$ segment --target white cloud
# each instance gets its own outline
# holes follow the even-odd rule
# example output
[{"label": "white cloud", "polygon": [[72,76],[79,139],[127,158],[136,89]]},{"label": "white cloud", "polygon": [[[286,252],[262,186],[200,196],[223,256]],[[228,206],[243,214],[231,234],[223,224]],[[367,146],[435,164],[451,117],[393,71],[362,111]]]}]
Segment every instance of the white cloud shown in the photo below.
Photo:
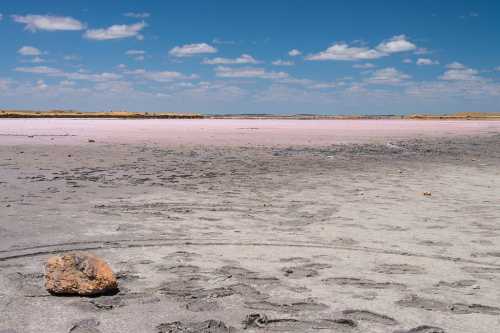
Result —
[{"label": "white cloud", "polygon": [[159,82],[170,82],[176,80],[189,80],[198,78],[198,76],[193,74],[193,75],[188,76],[176,71],[147,71],[143,69],[137,69],[139,70],[129,71],[125,72],[125,74],[133,75],[139,77],[149,80]]},{"label": "white cloud", "polygon": [[36,83],[35,88],[34,86],[35,90],[36,90],[43,91],[41,90],[45,90],[49,87],[48,86],[43,80],[37,80]]},{"label": "white cloud", "polygon": [[65,55],[63,58],[64,60],[69,61],[76,61],[81,59],[82,58],[78,55],[74,54],[69,54],[71,55]]},{"label": "white cloud", "polygon": [[145,58],[146,51],[142,50],[129,50],[125,52],[126,55],[131,57],[135,60],[139,61],[143,61]]},{"label": "white cloud", "polygon": [[225,40],[218,38],[214,38],[212,41],[213,44],[222,44],[233,45],[237,43],[234,41],[229,40]]},{"label": "white cloud", "polygon": [[417,48],[413,53],[416,55],[425,55],[431,53],[428,49],[421,47],[422,48]]},{"label": "white cloud", "polygon": [[288,73],[282,72],[267,71],[263,68],[255,68],[251,67],[241,68],[235,68],[220,66],[215,68],[216,75],[217,77],[232,78],[249,78],[272,79],[280,79],[289,77]]},{"label": "white cloud", "polygon": [[456,62],[446,65],[448,69],[443,75],[438,78],[446,81],[472,81],[483,80],[479,75],[478,77],[479,72],[473,69],[465,67],[463,64]]},{"label": "white cloud", "polygon": [[364,63],[362,64],[355,64],[352,66],[353,68],[362,69],[370,69],[376,67],[374,64],[370,63]]},{"label": "white cloud", "polygon": [[216,48],[208,44],[204,43],[196,43],[194,44],[189,44],[181,46],[177,46],[173,48],[169,52],[169,54],[176,57],[188,57],[200,54],[212,54],[217,52]]},{"label": "white cloud", "polygon": [[3,14],[0,13],[0,20],[1,22],[3,18]]},{"label": "white cloud", "polygon": [[466,69],[466,67],[462,64],[458,62],[455,62],[451,63],[445,66],[449,69]]},{"label": "white cloud", "polygon": [[402,61],[404,62],[402,63],[409,64],[413,63],[412,59],[408,58],[406,58]]},{"label": "white cloud", "polygon": [[104,72],[102,73],[96,73],[70,72],[65,72],[59,69],[45,66],[35,66],[31,67],[16,67],[14,70],[18,72],[45,75],[55,77],[62,77],[66,78],[70,80],[81,80],[99,82],[115,80],[120,79],[121,75],[113,73]]},{"label": "white cloud", "polygon": [[424,98],[442,100],[445,98],[470,98],[483,98],[486,96],[494,97],[496,98],[500,97],[500,84],[489,80],[459,80],[439,81],[421,82],[415,83],[407,87],[406,94],[420,98]]},{"label": "white cloud", "polygon": [[124,53],[127,55],[133,56],[136,55],[144,55],[146,52],[143,50],[128,50]]},{"label": "white cloud", "polygon": [[395,36],[390,39],[390,40],[382,42],[377,46],[377,50],[378,50],[384,53],[393,53],[404,52],[414,50],[416,49],[416,45],[412,43],[407,40],[405,35],[398,35],[400,36]]},{"label": "white cloud", "polygon": [[380,58],[395,53],[409,51],[416,49],[415,45],[407,40],[405,35],[398,35],[400,36],[395,36],[390,39],[379,44],[376,49],[365,47],[350,46],[346,43],[335,43],[324,51],[307,56],[306,60],[318,61],[333,60],[349,61],[366,60],[371,60]]},{"label": "white cloud", "polygon": [[493,70],[498,71],[500,72],[500,66],[497,67]]},{"label": "white cloud", "polygon": [[366,79],[365,82],[372,84],[395,84],[400,83],[410,78],[410,76],[392,67],[386,68],[380,69],[375,71],[372,76]]},{"label": "white cloud", "polygon": [[122,14],[127,17],[138,18],[142,19],[150,17],[150,13],[145,12],[139,13],[131,12],[126,13]]},{"label": "white cloud", "polygon": [[387,55],[382,52],[364,47],[351,47],[347,44],[343,43],[338,43],[332,45],[324,51],[314,54],[307,56],[306,60],[316,61],[335,60],[349,61],[377,59]]},{"label": "white cloud", "polygon": [[318,83],[313,85],[308,88],[312,89],[329,89],[336,88],[340,85],[338,83],[332,82],[326,82],[322,83]]},{"label": "white cloud", "polygon": [[0,91],[9,89],[11,83],[10,80],[6,79],[4,79],[0,78]]},{"label": "white cloud", "polygon": [[53,31],[73,31],[82,30],[86,27],[81,22],[71,17],[67,17],[46,15],[25,15],[27,16],[12,15],[12,19],[16,22],[26,24],[25,29],[34,32],[38,30]]},{"label": "white cloud", "polygon": [[111,81],[117,80],[121,78],[122,76],[118,74],[114,73],[105,72],[101,73],[85,73],[73,72],[71,73],[63,73],[62,77],[63,76],[71,80],[81,80],[98,82]]},{"label": "white cloud", "polygon": [[38,56],[42,54],[42,53],[38,48],[30,46],[22,46],[17,52],[22,55],[27,56]]},{"label": "white cloud", "polygon": [[479,17],[479,13],[475,12],[469,12],[468,14],[459,16],[460,19],[474,18],[475,18]]},{"label": "white cloud", "polygon": [[63,80],[59,82],[60,87],[61,86],[68,87],[74,86],[77,84],[73,81],[65,80]]},{"label": "white cloud", "polygon": [[50,67],[44,66],[35,66],[33,67],[17,67],[16,66],[15,71],[20,72],[38,74],[56,75],[62,73],[62,71],[58,69]]},{"label": "white cloud", "polygon": [[219,57],[211,59],[205,59],[202,64],[217,65],[221,65],[242,64],[256,64],[261,63],[258,61],[250,55],[246,54],[243,54],[239,57],[234,59],[224,58]]},{"label": "white cloud", "polygon": [[85,32],[84,37],[89,39],[96,40],[108,40],[135,37],[140,40],[144,38],[139,32],[148,25],[144,22],[140,22],[135,24],[129,25],[113,25],[105,29],[90,29]]},{"label": "white cloud", "polygon": [[431,65],[435,65],[439,64],[439,61],[432,60],[428,58],[418,58],[416,64],[420,66]]},{"label": "white cloud", "polygon": [[294,62],[292,61],[287,61],[279,59],[272,62],[272,64],[276,66],[293,66],[294,64]]},{"label": "white cloud", "polygon": [[46,61],[43,58],[36,56],[34,57],[27,61],[27,62],[34,63],[41,63]]},{"label": "white cloud", "polygon": [[293,57],[298,56],[302,54],[302,52],[297,49],[293,49],[289,51],[288,54],[288,55]]}]

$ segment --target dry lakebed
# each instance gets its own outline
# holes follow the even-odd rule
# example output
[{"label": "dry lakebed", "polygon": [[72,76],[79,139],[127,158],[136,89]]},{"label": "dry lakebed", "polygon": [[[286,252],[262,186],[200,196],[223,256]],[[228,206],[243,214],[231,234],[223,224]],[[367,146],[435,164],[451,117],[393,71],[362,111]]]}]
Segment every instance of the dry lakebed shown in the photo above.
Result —
[{"label": "dry lakebed", "polygon": [[[160,120],[0,119],[0,333],[59,332],[206,332],[256,332],[491,333],[500,331],[500,121],[368,120]],[[44,286],[44,265],[50,256],[73,251],[86,251],[105,259],[116,274],[119,292],[93,297],[62,297],[49,294]]]}]

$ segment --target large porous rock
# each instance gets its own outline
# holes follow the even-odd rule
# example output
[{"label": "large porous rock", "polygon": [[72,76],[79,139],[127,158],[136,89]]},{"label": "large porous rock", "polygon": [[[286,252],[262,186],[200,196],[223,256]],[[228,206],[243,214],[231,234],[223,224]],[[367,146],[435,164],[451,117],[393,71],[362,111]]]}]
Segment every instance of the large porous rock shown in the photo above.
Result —
[{"label": "large porous rock", "polygon": [[46,265],[45,284],[46,289],[52,294],[69,295],[77,295],[88,296],[111,293],[117,290],[117,279],[108,264],[98,257],[88,253],[82,252],[75,252],[58,256],[54,256],[49,258]]}]

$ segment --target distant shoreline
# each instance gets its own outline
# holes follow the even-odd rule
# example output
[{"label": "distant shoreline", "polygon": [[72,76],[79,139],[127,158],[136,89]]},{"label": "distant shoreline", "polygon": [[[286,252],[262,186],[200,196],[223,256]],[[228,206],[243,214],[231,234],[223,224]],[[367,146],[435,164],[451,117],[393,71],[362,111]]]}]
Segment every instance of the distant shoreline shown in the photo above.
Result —
[{"label": "distant shoreline", "polygon": [[94,119],[195,119],[257,119],[262,120],[269,119],[278,120],[276,119],[311,120],[386,120],[395,119],[402,120],[406,119],[413,120],[500,120],[500,113],[466,112],[462,113],[433,115],[429,114],[397,115],[310,115],[305,114],[285,115],[257,114],[219,114],[209,115],[190,113],[134,112],[121,111],[99,112],[88,112],[57,110],[51,111],[7,110],[0,110],[0,118],[71,118]]}]

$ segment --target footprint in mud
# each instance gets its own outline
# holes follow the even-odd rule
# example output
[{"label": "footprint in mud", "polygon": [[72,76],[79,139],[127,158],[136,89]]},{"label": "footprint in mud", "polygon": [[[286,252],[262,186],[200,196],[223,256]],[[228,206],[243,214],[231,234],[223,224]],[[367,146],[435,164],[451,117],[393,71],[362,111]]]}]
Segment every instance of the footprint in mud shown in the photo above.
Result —
[{"label": "footprint in mud", "polygon": [[494,274],[500,274],[500,267],[493,267],[473,266],[466,266],[461,268],[464,271],[468,273],[477,274],[489,274],[487,273]]},{"label": "footprint in mud", "polygon": [[400,232],[404,231],[408,231],[410,229],[405,227],[394,225],[382,224],[380,228],[378,228],[378,230],[385,231],[400,231]]},{"label": "footprint in mud", "polygon": [[127,270],[122,270],[124,271],[120,271],[115,274],[116,277],[120,283],[120,284],[132,282],[136,281],[143,278],[139,273],[138,275],[135,271]]},{"label": "footprint in mud", "polygon": [[396,304],[404,307],[417,308],[432,311],[448,312],[458,314],[468,314],[475,313],[493,315],[500,315],[500,308],[478,304],[450,303],[440,301],[421,297],[415,295],[411,295],[404,299],[397,301]]},{"label": "footprint in mud", "polygon": [[215,311],[221,309],[217,301],[204,299],[196,299],[192,301],[188,301],[185,306],[187,310],[191,311],[192,312]]},{"label": "footprint in mud", "polygon": [[452,244],[447,242],[437,241],[428,240],[424,240],[417,243],[420,245],[427,246],[433,246],[448,247],[452,246]]},{"label": "footprint in mud", "polygon": [[365,321],[385,325],[396,325],[398,321],[386,315],[380,314],[366,310],[347,309],[341,312],[346,318],[351,319],[357,321]]},{"label": "footprint in mud", "polygon": [[422,274],[426,273],[425,269],[422,268],[418,266],[405,264],[383,264],[378,266],[377,266],[374,271],[378,273],[387,274]]},{"label": "footprint in mud", "polygon": [[102,296],[90,300],[90,302],[96,309],[103,310],[109,310],[114,309],[125,306],[126,305],[124,296]]},{"label": "footprint in mud", "polygon": [[351,238],[345,238],[342,237],[331,240],[332,244],[339,246],[353,246],[359,244],[359,242]]},{"label": "footprint in mud", "polygon": [[15,286],[15,289],[20,291],[25,296],[31,297],[44,296],[49,295],[44,286],[43,283],[44,274],[39,272],[31,273],[27,273],[18,272],[7,275],[8,280]]},{"label": "footprint in mud", "polygon": [[493,257],[500,258],[500,252],[496,251],[491,251],[493,252],[488,252],[478,253],[480,252],[473,253],[472,252],[471,257],[480,257],[478,258]]},{"label": "footprint in mud", "polygon": [[201,270],[198,266],[190,265],[177,265],[173,266],[167,266],[169,267],[162,266],[158,266],[158,271],[164,272],[168,272],[173,274],[183,276],[188,275],[192,275],[197,273]]},{"label": "footprint in mud", "polygon": [[201,279],[194,276],[190,276],[186,278],[170,281],[161,286],[159,290],[160,294],[172,297],[183,303],[185,308],[190,311],[196,312],[207,311],[214,311],[220,308],[217,299],[230,296],[234,294],[243,293],[259,295],[257,290],[251,290],[251,287],[243,285],[236,285],[228,287],[219,287],[207,289],[203,288],[203,284],[200,284],[200,281],[206,283],[206,279]]},{"label": "footprint in mud", "polygon": [[309,277],[313,277],[319,275],[318,270],[329,268],[331,268],[331,265],[326,264],[314,263],[311,263],[293,267],[284,267],[282,270],[285,276],[293,279],[297,279]]},{"label": "footprint in mud", "polygon": [[228,287],[236,294],[240,295],[244,298],[246,299],[257,300],[262,300],[266,299],[270,296],[259,291],[253,287],[249,285],[241,283],[237,283]]},{"label": "footprint in mud", "polygon": [[247,316],[243,323],[245,330],[251,328],[260,330],[261,329],[266,332],[271,332],[275,331],[282,332],[299,332],[301,333],[319,330],[326,330],[339,333],[346,332],[350,332],[357,326],[355,322],[349,319],[344,318],[334,319],[320,319],[312,321],[293,319],[295,318],[282,318],[270,319],[265,314],[255,313]]},{"label": "footprint in mud", "polygon": [[421,325],[421,326],[416,327],[409,330],[400,330],[393,332],[396,333],[446,333],[444,329],[438,327],[425,325]]},{"label": "footprint in mud", "polygon": [[500,274],[500,267],[496,267],[474,266],[466,266],[461,268],[464,271],[472,275],[474,278],[486,280],[491,280],[497,278]]},{"label": "footprint in mud", "polygon": [[197,253],[193,252],[181,251],[178,251],[170,253],[163,257],[163,259],[169,260],[184,261],[192,261],[196,258],[198,258],[202,256]]},{"label": "footprint in mud", "polygon": [[436,285],[435,283],[435,287],[442,287],[457,288],[461,288],[470,287],[476,284],[478,282],[475,280],[460,280],[451,282],[443,281],[439,281]]},{"label": "footprint in mud", "polygon": [[286,258],[281,258],[279,261],[283,263],[288,263],[303,264],[310,263],[311,260],[309,258],[299,257],[290,257]]},{"label": "footprint in mud", "polygon": [[251,309],[257,310],[268,311],[272,311],[288,313],[304,312],[313,311],[311,312],[322,311],[330,308],[326,305],[321,303],[317,303],[311,300],[301,302],[283,303],[276,303],[268,301],[253,301],[245,302],[246,306]]},{"label": "footprint in mud", "polygon": [[217,320],[212,319],[201,322],[188,322],[184,323],[180,322],[173,322],[161,324],[156,327],[158,333],[230,333],[235,332],[235,329],[227,326],[224,322]]},{"label": "footprint in mud", "polygon": [[90,318],[92,319],[85,319],[73,324],[69,331],[69,333],[98,333],[102,332],[96,328],[101,324],[96,319]]},{"label": "footprint in mud", "polygon": [[364,289],[390,289],[403,290],[408,287],[404,284],[392,282],[379,282],[372,280],[360,278],[342,277],[337,278],[329,278],[322,281],[328,285],[335,284],[343,286],[351,286]]},{"label": "footprint in mud", "polygon": [[170,281],[165,284],[159,288],[159,292],[164,295],[177,297],[181,298],[192,299],[217,298],[229,296],[235,293],[231,288],[227,287],[220,287],[208,289],[202,287],[197,281],[201,281],[195,277],[192,278],[177,280]]},{"label": "footprint in mud", "polygon": [[233,278],[239,281],[247,284],[260,285],[275,285],[280,284],[280,280],[276,277],[262,276],[260,274],[238,266],[223,266],[215,271],[216,274],[224,276],[226,278]]}]

